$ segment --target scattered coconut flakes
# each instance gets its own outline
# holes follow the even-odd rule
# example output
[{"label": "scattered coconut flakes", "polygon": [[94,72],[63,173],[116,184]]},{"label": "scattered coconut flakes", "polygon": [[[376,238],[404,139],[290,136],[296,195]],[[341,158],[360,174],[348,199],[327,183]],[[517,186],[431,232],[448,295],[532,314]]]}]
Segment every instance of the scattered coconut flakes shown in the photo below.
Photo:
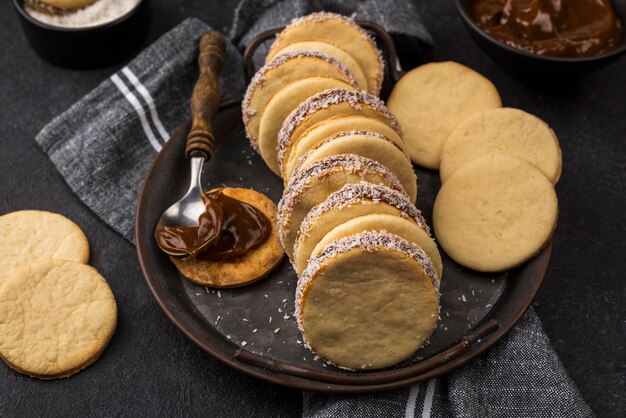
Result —
[{"label": "scattered coconut flakes", "polygon": [[256,333],[258,329],[256,328],[252,330],[252,333]]},{"label": "scattered coconut flakes", "polygon": [[275,335],[276,334],[280,331],[280,329],[282,328],[277,328],[273,331]]},{"label": "scattered coconut flakes", "polygon": [[461,301],[465,303],[467,302],[467,300],[464,294],[462,295],[461,296]]},{"label": "scattered coconut flakes", "polygon": [[242,341],[241,344],[242,347],[244,347],[248,344],[247,343],[246,341]]}]

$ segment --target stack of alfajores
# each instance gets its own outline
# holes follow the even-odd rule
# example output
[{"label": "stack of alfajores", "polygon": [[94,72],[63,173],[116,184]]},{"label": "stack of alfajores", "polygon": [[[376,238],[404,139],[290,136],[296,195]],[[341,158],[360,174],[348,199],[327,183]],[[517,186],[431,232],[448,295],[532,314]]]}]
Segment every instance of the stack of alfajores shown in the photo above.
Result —
[{"label": "stack of alfajores", "polygon": [[439,286],[442,269],[441,257],[424,220],[414,204],[417,196],[417,182],[398,120],[378,97],[383,79],[384,65],[379,51],[367,32],[349,18],[329,13],[316,13],[295,20],[278,35],[268,54],[265,66],[259,70],[249,85],[243,104],[243,116],[247,134],[252,144],[272,171],[284,179],[285,189],[279,205],[279,231],[282,243],[299,277],[296,298],[296,317],[306,345],[316,353],[339,367],[356,370],[385,368],[408,358],[426,341],[436,327],[439,309]]}]

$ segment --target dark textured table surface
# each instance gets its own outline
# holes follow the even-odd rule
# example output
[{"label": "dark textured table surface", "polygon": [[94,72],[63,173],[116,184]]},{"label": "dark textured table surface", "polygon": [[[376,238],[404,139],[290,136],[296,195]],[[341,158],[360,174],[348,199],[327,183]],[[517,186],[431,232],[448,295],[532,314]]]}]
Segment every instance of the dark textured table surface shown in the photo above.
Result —
[{"label": "dark textured table surface", "polygon": [[[120,326],[100,361],[70,379],[45,382],[19,375],[0,363],[0,416],[39,415],[66,416],[82,415],[97,416],[299,416],[301,409],[301,393],[251,379],[218,363],[186,340],[162,314],[143,283],[134,248],[95,217],[72,193],[32,138],[50,120],[106,78],[119,67],[88,71],[67,70],[44,63],[29,49],[9,1],[1,1],[0,12],[0,213],[29,208],[61,212],[76,222],[85,230],[92,247],[91,263],[108,279],[118,301]],[[565,167],[557,189],[561,207],[552,263],[547,278],[535,304],[547,332],[566,369],[598,416],[622,417],[626,409],[626,312],[626,282],[623,276],[626,266],[626,58],[599,72],[562,87],[530,85],[504,72],[479,50],[464,31],[451,0],[433,2],[421,1],[419,7],[435,40],[435,60],[457,60],[488,76],[500,90],[505,105],[530,111],[547,121],[560,137]],[[236,1],[154,0],[150,42],[188,16],[196,16],[221,31],[229,27]]]}]

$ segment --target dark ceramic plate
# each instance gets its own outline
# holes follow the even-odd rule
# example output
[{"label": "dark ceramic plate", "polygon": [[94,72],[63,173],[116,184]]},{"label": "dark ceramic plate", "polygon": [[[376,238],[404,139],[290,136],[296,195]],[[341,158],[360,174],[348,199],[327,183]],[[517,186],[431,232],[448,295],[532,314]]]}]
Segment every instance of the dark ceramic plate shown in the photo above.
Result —
[{"label": "dark ceramic plate", "polygon": [[[437,328],[427,344],[406,361],[388,369],[368,372],[349,372],[335,368],[316,357],[303,346],[293,313],[297,277],[286,260],[265,279],[245,287],[218,291],[193,284],[181,276],[169,259],[156,245],[153,234],[158,219],[163,211],[179,198],[188,183],[189,166],[183,155],[188,124],[169,140],[155,160],[145,180],[137,207],[136,230],[137,253],[147,285],[167,317],[189,338],[206,352],[235,369],[257,378],[297,389],[349,393],[377,391],[397,388],[445,374],[467,363],[501,339],[514,325],[530,305],[544,278],[551,254],[551,244],[523,266],[503,274],[482,274],[460,267],[443,254],[444,268],[441,290],[441,315]],[[239,107],[221,111],[216,122],[216,152],[202,174],[205,190],[223,185],[257,189],[278,203],[283,189],[282,181],[273,174],[251,148],[244,134]],[[420,189],[417,205],[430,223],[433,202],[440,185],[437,173],[416,168]]]}]

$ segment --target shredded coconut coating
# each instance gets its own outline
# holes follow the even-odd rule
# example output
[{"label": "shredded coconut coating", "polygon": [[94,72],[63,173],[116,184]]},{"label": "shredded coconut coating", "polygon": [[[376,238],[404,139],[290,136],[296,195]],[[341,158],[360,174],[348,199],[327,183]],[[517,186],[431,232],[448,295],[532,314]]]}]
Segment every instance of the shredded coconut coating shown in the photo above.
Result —
[{"label": "shredded coconut coating", "polygon": [[314,95],[303,102],[294,110],[290,114],[285,120],[278,135],[278,161],[282,172],[282,164],[286,151],[291,145],[293,133],[299,125],[307,119],[307,117],[320,110],[342,103],[347,103],[353,108],[358,110],[366,106],[377,112],[381,115],[389,122],[391,127],[402,137],[402,131],[398,121],[394,115],[389,111],[382,100],[364,91],[353,91],[340,88],[334,88],[325,90]]},{"label": "shredded coconut coating", "polygon": [[[379,72],[378,73],[376,91],[380,90],[384,71],[384,65],[385,65],[382,53],[377,47],[375,39],[362,27],[351,18],[340,14],[322,11],[323,12],[317,12],[304,16],[293,19],[290,23],[283,31],[293,26],[297,26],[311,22],[317,22],[331,19],[340,21],[350,26],[358,31],[361,35],[371,46],[377,56]],[[280,32],[277,36],[277,45],[281,35]]]},{"label": "shredded coconut coating", "polygon": [[344,131],[332,136],[317,144],[308,151],[303,156],[299,158],[293,171],[293,173],[298,173],[302,166],[302,165],[314,151],[318,149],[325,144],[339,138],[352,135],[372,136],[383,140],[393,145],[397,148],[404,153],[404,151],[395,143],[383,135],[378,133],[362,130],[353,130],[351,131]]},{"label": "shredded coconut coating", "polygon": [[376,172],[386,179],[389,185],[395,190],[406,195],[406,193],[396,175],[383,165],[374,160],[353,154],[335,154],[316,161],[302,171],[293,176],[278,205],[278,229],[281,242],[284,246],[284,238],[288,229],[294,207],[315,179],[322,179],[339,171],[345,171],[351,174],[358,173],[362,177],[368,172]]},{"label": "shredded coconut coating", "polygon": [[[337,191],[330,194],[326,200],[312,208],[302,222],[299,232],[300,237],[306,236],[314,224],[314,219],[336,207],[343,207],[358,203],[367,199],[376,202],[384,202],[397,208],[404,216],[412,218],[416,223],[430,235],[430,229],[427,224],[420,211],[411,203],[406,194],[382,185],[361,181],[361,182],[347,184]],[[294,246],[294,254],[298,244],[297,240]]]},{"label": "shredded coconut coating", "polygon": [[356,81],[352,73],[346,66],[336,59],[321,51],[303,50],[295,50],[280,54],[273,59],[257,71],[248,86],[242,102],[242,116],[247,136],[251,142],[251,146],[258,152],[258,139],[251,134],[248,129],[248,124],[251,118],[259,110],[250,108],[252,96],[257,87],[265,83],[268,72],[293,59],[308,58],[313,58],[320,59],[334,66],[354,85],[356,85]]},{"label": "shredded coconut coating", "polygon": [[306,268],[303,272],[298,281],[295,300],[295,315],[299,329],[303,337],[304,345],[312,351],[302,322],[303,306],[305,292],[320,271],[336,257],[341,254],[357,248],[369,252],[375,252],[383,248],[396,250],[404,253],[415,260],[423,267],[426,274],[431,280],[439,296],[440,279],[435,270],[430,258],[416,243],[410,242],[401,237],[383,230],[384,231],[366,231],[338,239],[326,245],[320,253],[310,259]]}]

